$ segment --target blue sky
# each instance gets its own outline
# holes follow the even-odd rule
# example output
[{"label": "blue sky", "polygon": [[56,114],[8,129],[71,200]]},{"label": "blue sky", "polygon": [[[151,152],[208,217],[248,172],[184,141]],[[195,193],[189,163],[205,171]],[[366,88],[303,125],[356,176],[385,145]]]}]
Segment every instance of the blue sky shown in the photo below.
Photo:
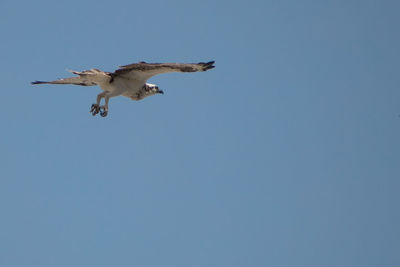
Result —
[{"label": "blue sky", "polygon": [[[0,107],[0,265],[10,267],[41,266],[120,266],[230,266],[400,266],[400,180],[400,76],[399,4],[395,1],[145,1],[16,1],[1,0],[0,5],[0,61],[2,101]],[[204,73],[159,75],[150,79],[166,93],[137,102],[122,97],[111,99],[109,117],[91,117],[89,109],[100,89],[96,87],[61,86],[30,86],[31,81],[68,77],[67,69],[83,70],[95,67],[107,71],[141,60],[149,62],[194,62],[216,60],[216,68]]]}]

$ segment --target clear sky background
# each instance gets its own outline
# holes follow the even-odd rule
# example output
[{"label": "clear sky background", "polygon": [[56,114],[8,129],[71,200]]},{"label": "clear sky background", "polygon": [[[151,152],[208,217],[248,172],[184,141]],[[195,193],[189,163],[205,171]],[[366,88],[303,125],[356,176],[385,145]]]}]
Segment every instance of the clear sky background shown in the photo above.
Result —
[{"label": "clear sky background", "polygon": [[[399,1],[217,1],[213,0],[195,1],[26,1],[0,0],[0,75],[1,79],[0,136],[0,267],[84,267],[129,266],[153,267],[326,266],[400,266],[400,73]],[[47,80],[70,76],[66,69],[84,70],[95,67],[107,71],[141,60],[149,62],[194,62],[216,60],[216,68],[204,73],[159,75],[150,79],[166,93],[137,102],[121,97],[111,99],[109,117],[90,116],[89,109],[100,91],[98,87],[62,86],[30,86],[32,80]]]}]

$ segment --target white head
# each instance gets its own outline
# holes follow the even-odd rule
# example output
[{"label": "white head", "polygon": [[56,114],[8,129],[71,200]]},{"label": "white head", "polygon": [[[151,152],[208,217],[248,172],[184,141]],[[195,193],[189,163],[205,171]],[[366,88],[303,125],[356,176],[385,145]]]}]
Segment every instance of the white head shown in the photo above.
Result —
[{"label": "white head", "polygon": [[161,94],[165,93],[161,90],[160,90],[158,86],[154,84],[146,83],[143,87],[141,91],[143,92],[143,97],[151,96],[152,95],[157,94]]},{"label": "white head", "polygon": [[134,95],[129,97],[133,100],[140,100],[146,97],[151,96],[157,94],[161,94],[165,93],[161,90],[159,88],[157,85],[148,83],[144,83],[146,84]]}]

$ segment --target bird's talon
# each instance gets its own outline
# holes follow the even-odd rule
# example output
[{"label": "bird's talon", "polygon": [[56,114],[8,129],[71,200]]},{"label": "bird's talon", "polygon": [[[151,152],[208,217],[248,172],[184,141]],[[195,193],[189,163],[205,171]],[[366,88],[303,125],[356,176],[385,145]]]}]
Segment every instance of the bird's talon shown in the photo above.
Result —
[{"label": "bird's talon", "polygon": [[99,109],[100,114],[102,117],[106,117],[108,113],[108,110],[106,110],[105,106],[100,106]]},{"label": "bird's talon", "polygon": [[92,104],[90,112],[94,116],[99,113],[100,109],[100,107],[96,104]]},{"label": "bird's talon", "polygon": [[98,108],[99,106],[96,104],[92,104],[90,112],[92,112]]}]

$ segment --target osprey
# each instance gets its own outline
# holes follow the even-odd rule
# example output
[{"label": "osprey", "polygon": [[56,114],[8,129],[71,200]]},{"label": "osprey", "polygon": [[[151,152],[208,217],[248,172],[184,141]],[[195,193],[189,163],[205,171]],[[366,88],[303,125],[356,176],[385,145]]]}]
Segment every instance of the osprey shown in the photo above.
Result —
[{"label": "osprey", "polygon": [[[94,116],[99,113],[103,117],[107,116],[109,108],[108,109],[109,98],[122,95],[133,100],[140,100],[146,97],[157,94],[164,94],[156,84],[147,83],[147,80],[151,77],[159,74],[171,72],[197,72],[206,71],[215,67],[213,61],[187,64],[181,63],[148,63],[142,62],[122,66],[114,72],[105,72],[98,69],[94,69],[86,70],[81,72],[77,71],[69,71],[79,76],[49,81],[36,81],[32,82],[33,85],[38,84],[71,84],[85,86],[92,86],[97,85],[104,91],[97,95],[96,103],[91,105],[90,113]],[[104,98],[104,105],[100,105],[102,98]]]}]

